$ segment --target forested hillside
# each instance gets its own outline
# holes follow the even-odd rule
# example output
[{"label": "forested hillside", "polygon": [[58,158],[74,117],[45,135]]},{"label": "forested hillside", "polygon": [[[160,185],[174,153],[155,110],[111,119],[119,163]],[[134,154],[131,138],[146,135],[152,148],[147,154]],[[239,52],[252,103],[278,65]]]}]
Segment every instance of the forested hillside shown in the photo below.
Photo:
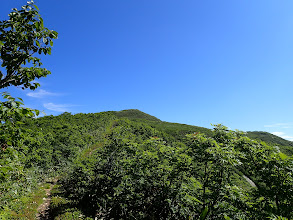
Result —
[{"label": "forested hillside", "polygon": [[[292,158],[282,153],[276,147],[249,139],[245,134],[228,130],[219,124],[212,130],[200,127],[164,122],[137,110],[125,110],[120,112],[108,112],[85,114],[76,114],[64,113],[58,116],[46,116],[39,118],[26,119],[21,127],[25,132],[22,143],[17,150],[17,165],[12,166],[12,161],[6,164],[7,170],[1,185],[1,209],[0,216],[5,219],[13,218],[18,219],[29,214],[23,206],[32,206],[36,192],[42,191],[39,183],[53,179],[59,180],[52,191],[50,210],[47,214],[53,219],[90,219],[94,218],[115,219],[261,219],[277,216],[292,218]],[[30,211],[36,213],[36,207]]]},{"label": "forested hillside", "polygon": [[275,146],[279,146],[281,150],[285,153],[289,155],[293,155],[293,142],[291,141],[286,140],[277,136],[267,132],[257,131],[250,131],[252,132],[247,132],[247,136],[252,139],[263,141],[270,144]]},{"label": "forested hillside", "polygon": [[[73,114],[65,112],[57,116],[49,116],[39,117],[39,110],[25,107],[22,99],[12,97],[8,92],[2,92],[2,98],[0,102],[0,219],[130,219],[240,219],[293,219],[293,172],[292,143],[265,132],[247,132],[232,131],[222,125],[215,125],[213,129],[175,123],[169,123],[135,109],[84,114]],[[58,33],[45,27],[38,8],[32,0],[19,10],[15,9],[9,14],[9,19],[0,22],[0,56],[1,60],[0,89],[17,86],[23,89],[34,90],[41,85],[35,80],[48,75],[50,71],[42,67],[41,59],[36,55],[50,55],[53,40],[57,38]]]},{"label": "forested hillside", "polygon": [[[205,133],[208,137],[212,135],[212,130],[202,127],[188,125],[176,123],[165,122],[147,114],[135,109],[130,110],[126,110],[118,112],[113,112],[118,118],[125,117],[131,120],[137,121],[141,121],[157,129],[165,132],[177,139],[183,140],[186,134],[197,132]],[[289,155],[293,155],[293,142],[289,141],[267,132],[257,131],[246,131],[246,136],[252,139],[265,142],[269,144],[274,146],[278,146],[283,152]]]}]

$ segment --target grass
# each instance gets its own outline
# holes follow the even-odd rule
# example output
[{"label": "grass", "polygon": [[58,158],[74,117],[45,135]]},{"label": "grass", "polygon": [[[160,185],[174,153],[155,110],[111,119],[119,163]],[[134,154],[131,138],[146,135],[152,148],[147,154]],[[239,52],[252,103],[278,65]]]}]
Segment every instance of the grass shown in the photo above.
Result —
[{"label": "grass", "polygon": [[24,196],[19,199],[16,200],[14,204],[15,209],[13,210],[5,210],[3,215],[1,216],[0,216],[2,220],[9,219],[20,219],[27,220],[25,219],[32,220],[36,218],[37,210],[37,209],[43,202],[43,198],[46,197],[46,193],[45,189],[51,186],[50,185],[49,183],[45,183],[43,184],[42,184],[29,195],[28,196]]}]

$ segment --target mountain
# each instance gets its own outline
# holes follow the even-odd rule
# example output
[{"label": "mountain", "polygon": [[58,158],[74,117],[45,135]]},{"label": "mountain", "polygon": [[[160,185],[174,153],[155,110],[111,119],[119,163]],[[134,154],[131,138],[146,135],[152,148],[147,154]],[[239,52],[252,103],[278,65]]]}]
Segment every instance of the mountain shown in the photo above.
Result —
[{"label": "mountain", "polygon": [[[139,121],[145,123],[154,128],[160,131],[164,132],[178,140],[183,140],[186,134],[198,132],[206,134],[209,137],[212,133],[211,129],[206,128],[197,126],[183,124],[177,123],[173,123],[162,121],[154,116],[148,114],[136,109],[128,109],[130,110],[115,111],[111,111],[116,117],[121,118],[127,118],[133,121]],[[249,131],[245,133],[249,138],[260,141],[263,141],[269,144],[274,146],[278,146],[282,151],[288,155],[293,155],[293,142],[289,141],[277,136],[267,132],[261,131]]]},{"label": "mountain", "polygon": [[141,111],[136,109],[127,109],[129,110],[115,111],[109,111],[119,118],[121,118],[125,117],[131,120],[132,119],[142,119],[150,121],[155,121],[160,122],[161,120],[155,117]]},{"label": "mountain", "polygon": [[255,139],[263,141],[267,143],[275,144],[285,146],[289,146],[293,147],[293,142],[291,141],[286,140],[280,137],[267,132],[259,131],[249,131],[248,133],[247,131],[247,136],[252,139]]},{"label": "mountain", "polygon": [[[174,137],[173,141],[174,140],[178,140],[180,141],[184,139],[186,134],[189,134],[198,132],[206,134],[208,136],[212,136],[212,130],[210,129],[198,126],[176,123],[162,121],[156,117],[141,111],[137,109],[126,109],[128,110],[114,111],[110,111],[102,112],[102,114],[111,115],[120,119],[122,118],[126,118],[132,121],[139,122],[145,124],[152,127],[161,132],[168,134],[168,138]],[[263,141],[271,145],[280,147],[281,151],[289,155],[293,155],[293,142],[289,141],[277,136],[267,132],[261,131],[249,131],[245,133],[249,138],[260,141]],[[99,113],[95,113],[94,115]]]},{"label": "mountain", "polygon": [[[210,215],[209,219],[266,219],[273,214],[291,218],[293,196],[292,192],[293,180],[290,174],[293,167],[292,158],[292,143],[267,132],[246,132],[248,136],[263,142],[257,142],[242,136],[219,125],[213,129],[177,123],[166,122],[136,109],[119,111],[111,111],[98,113],[78,114],[63,113],[57,116],[47,116],[24,120],[20,127],[23,132],[19,144],[13,148],[1,149],[0,166],[0,219],[27,219],[28,214],[35,216],[36,209],[41,206],[47,190],[51,190],[50,195],[49,215],[50,219],[170,219],[200,219],[202,215]],[[280,152],[270,145],[279,146]],[[263,204],[263,198],[267,198],[267,203]],[[274,201],[278,197],[278,204]],[[36,194],[40,199],[36,200]]]},{"label": "mountain", "polygon": [[286,140],[280,137],[267,132],[259,131],[249,131],[248,133],[247,131],[247,136],[252,139],[256,140],[263,141],[269,144],[269,145],[278,146],[282,152],[288,155],[293,155],[293,142],[291,141]]}]

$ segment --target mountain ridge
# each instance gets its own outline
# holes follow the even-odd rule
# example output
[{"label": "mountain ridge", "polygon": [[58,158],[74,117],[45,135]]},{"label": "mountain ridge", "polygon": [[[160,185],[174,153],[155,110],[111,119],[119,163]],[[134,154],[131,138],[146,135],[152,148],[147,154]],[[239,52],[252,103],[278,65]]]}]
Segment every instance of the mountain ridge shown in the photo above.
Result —
[{"label": "mountain ridge", "polygon": [[[204,133],[209,136],[211,135],[211,129],[203,127],[178,123],[170,122],[163,121],[156,117],[148,114],[137,109],[125,109],[127,110],[115,111],[106,111],[112,113],[119,118],[128,118],[129,120],[140,121],[146,123],[151,126],[157,129],[165,132],[174,136],[179,136],[179,140],[185,138],[185,135],[190,133],[199,132]],[[281,149],[285,154],[293,155],[293,142],[282,138],[268,132],[262,131],[246,131],[245,133],[249,138],[260,141],[263,141],[271,145],[275,145],[281,148]]]}]

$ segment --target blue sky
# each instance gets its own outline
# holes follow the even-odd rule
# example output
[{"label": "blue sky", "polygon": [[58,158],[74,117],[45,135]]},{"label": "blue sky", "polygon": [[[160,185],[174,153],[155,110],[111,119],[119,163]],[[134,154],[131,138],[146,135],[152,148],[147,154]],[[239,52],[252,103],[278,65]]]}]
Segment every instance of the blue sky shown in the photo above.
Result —
[{"label": "blue sky", "polygon": [[[48,114],[56,115],[66,111],[74,113],[83,113],[130,109],[138,109],[166,121],[209,127],[213,124],[221,123],[232,129],[247,131],[267,131],[293,141],[293,86],[293,1],[248,0],[244,1],[226,0],[209,0],[205,1],[193,0],[106,0],[87,0],[83,1],[71,0],[36,1],[47,28],[59,32],[59,39],[55,41],[51,56],[42,57],[43,65],[53,73],[49,76],[39,80],[41,87],[34,92],[13,88],[5,89],[15,96],[22,97],[26,106],[43,110]],[[7,15],[14,7],[19,8],[27,2],[22,0],[1,0],[0,20],[7,19]]]}]

